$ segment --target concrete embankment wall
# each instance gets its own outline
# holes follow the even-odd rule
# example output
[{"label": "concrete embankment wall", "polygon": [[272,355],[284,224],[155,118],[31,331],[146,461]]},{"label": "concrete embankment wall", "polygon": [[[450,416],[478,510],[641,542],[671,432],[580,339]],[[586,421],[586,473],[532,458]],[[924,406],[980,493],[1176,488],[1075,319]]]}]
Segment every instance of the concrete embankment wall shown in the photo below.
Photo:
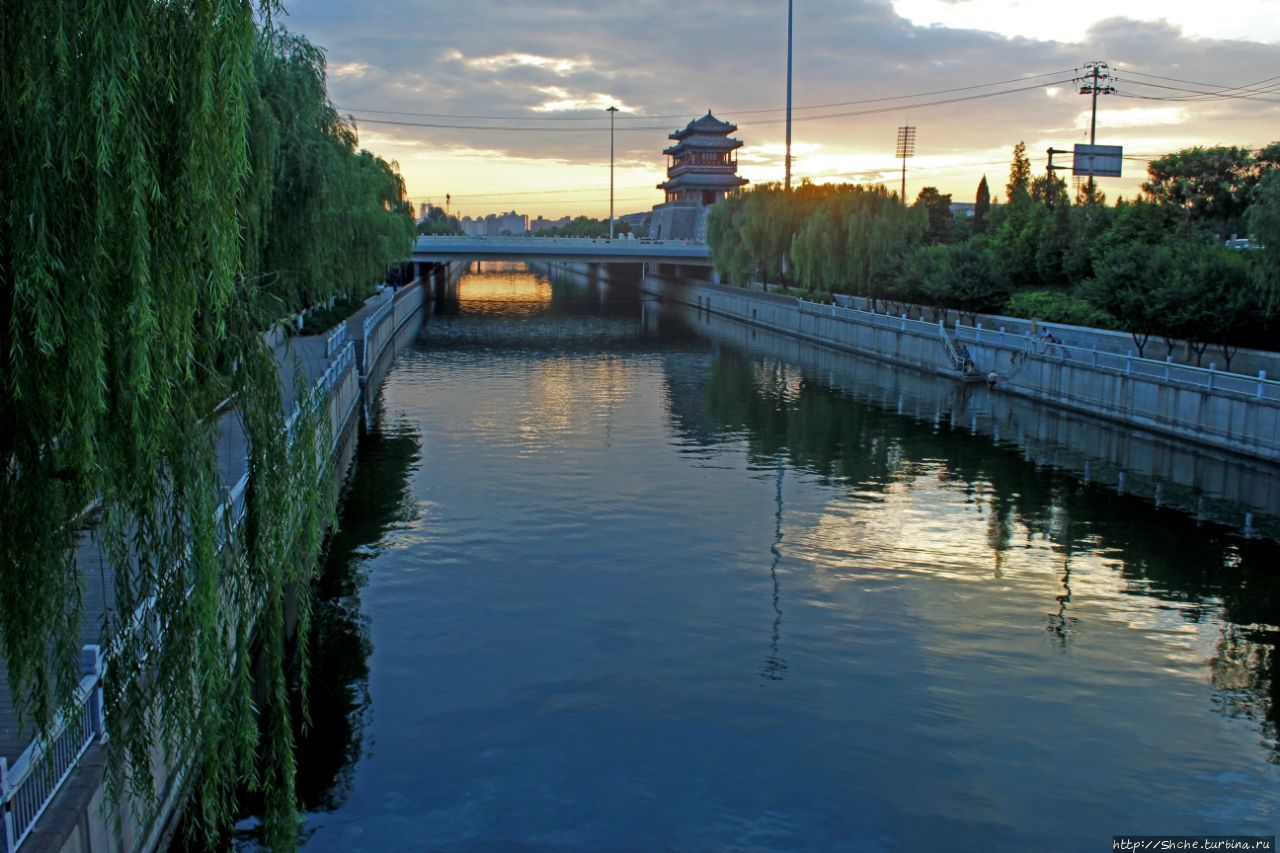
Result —
[{"label": "concrete embankment wall", "polygon": [[678,317],[715,344],[795,364],[830,388],[889,413],[941,428],[961,429],[1001,446],[1016,445],[1024,460],[1071,472],[1085,482],[1099,484],[1120,493],[1138,495],[1157,505],[1175,508],[1197,519],[1243,530],[1247,534],[1280,539],[1280,480],[1274,468],[1235,454],[1195,445],[1155,433],[1130,429],[1020,396],[989,391],[984,383],[964,383],[939,375],[906,371],[884,360],[829,346],[815,346],[793,335],[775,332],[666,300],[660,315]]},{"label": "concrete embankment wall", "polygon": [[[160,808],[150,821],[142,804],[129,797],[113,804],[106,796],[107,748],[101,740],[93,742],[80,758],[63,785],[20,846],[19,852],[99,853],[154,850],[162,845],[190,782],[182,771],[169,767],[158,748],[152,756],[154,790]],[[335,350],[323,379],[331,434],[332,488],[341,483],[354,456],[358,437],[359,412],[371,393],[375,393],[394,359],[413,339],[432,294],[426,282],[416,281],[395,291],[390,307],[372,327],[373,336],[342,358],[342,346]],[[348,341],[364,331],[348,321]],[[361,356],[366,356],[374,372],[366,376]],[[0,852],[5,849],[5,839],[0,836]]]},{"label": "concrete embankment wall", "polygon": [[[1010,335],[1026,335],[1048,330],[1067,345],[1125,356],[1139,354],[1134,338],[1125,332],[995,315],[976,313],[970,318],[974,324],[989,330],[1003,330]],[[1167,343],[1163,338],[1152,336],[1146,340],[1142,354],[1149,358],[1197,366],[1215,365],[1219,369],[1228,369],[1226,356],[1219,345],[1209,346],[1199,358],[1186,341],[1178,340]],[[1233,373],[1255,376],[1262,372],[1265,377],[1280,378],[1280,353],[1257,350],[1232,348],[1229,368]],[[867,298],[835,293],[832,298],[841,306],[871,311],[885,306],[883,300],[874,307]],[[916,305],[904,306],[910,316],[928,317],[936,323],[938,316],[934,309]]]},{"label": "concrete embankment wall", "polygon": [[[1204,370],[1190,378],[1207,384],[1195,385],[1160,375],[1157,363],[1123,358],[1107,367],[1071,348],[1039,345],[1029,335],[1002,335],[970,328],[951,333],[957,347],[967,346],[979,373],[1000,373],[999,389],[1060,407],[1280,464],[1280,400],[1276,383],[1221,374],[1218,388]],[[935,324],[813,305],[793,298],[649,274],[642,285],[650,294],[820,344],[855,352],[930,373],[954,377],[958,376],[943,339],[943,329]],[[1149,372],[1133,371],[1134,363]]]}]

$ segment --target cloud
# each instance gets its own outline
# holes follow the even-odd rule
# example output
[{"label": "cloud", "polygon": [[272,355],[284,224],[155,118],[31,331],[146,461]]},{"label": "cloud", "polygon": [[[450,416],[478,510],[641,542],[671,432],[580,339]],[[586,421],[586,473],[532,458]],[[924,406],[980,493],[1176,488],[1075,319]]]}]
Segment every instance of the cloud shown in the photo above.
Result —
[{"label": "cloud", "polygon": [[[467,191],[455,151],[475,151],[469,162],[487,162],[516,192],[553,187],[567,171],[608,184],[609,122],[603,108],[616,103],[615,160],[660,173],[668,133],[708,110],[739,125],[740,163],[752,181],[781,178],[786,61],[786,9],[772,0],[702,0],[678,8],[652,0],[602,7],[594,0],[558,0],[554,3],[508,2],[348,4],[342,0],[292,0],[288,24],[325,48],[330,60],[330,92],[336,104],[358,117],[367,143],[414,154],[415,170],[405,172],[411,195],[426,197]],[[1090,103],[1073,80],[1087,59],[1110,62],[1118,93],[1099,99],[1098,140],[1149,156],[1193,142],[1261,145],[1274,138],[1280,105],[1267,100],[1161,100],[1199,97],[1179,89],[1204,89],[1165,78],[1235,86],[1260,79],[1275,65],[1275,46],[1257,41],[1215,38],[1185,24],[1175,2],[1162,20],[1143,20],[1142,0],[1113,0],[1101,22],[1055,8],[1055,21],[1081,22],[1078,36],[1056,26],[1027,34],[991,32],[999,23],[986,0],[960,0],[946,5],[975,17],[947,26],[924,26],[891,0],[808,0],[796,7],[794,82],[796,175],[813,177],[891,174],[900,164],[892,157],[897,126],[917,126],[917,157],[908,167],[908,192],[928,181],[967,199],[984,170],[993,184],[1002,184],[1012,145],[1025,139],[1039,169],[1046,149],[1087,140],[1081,116]],[[1139,176],[1106,185],[1110,197],[1136,189]],[[455,127],[375,125],[374,118]],[[1048,8],[1025,0],[1019,7]],[[428,151],[442,155],[432,167]]]},{"label": "cloud", "polygon": [[464,59],[466,65],[483,70],[496,71],[522,66],[544,69],[548,69],[561,76],[565,76],[579,69],[588,67],[592,64],[590,59],[577,59],[550,57],[524,53],[506,53],[497,55]]},{"label": "cloud", "polygon": [[536,87],[538,91],[550,98],[532,107],[533,112],[593,111],[598,112],[613,107],[624,113],[636,113],[635,108],[628,106],[618,98],[598,92],[580,96],[574,96],[568,90],[561,87],[553,86],[549,87]]},{"label": "cloud", "polygon": [[[1136,107],[1119,109],[1100,109],[1098,113],[1098,122],[1103,126],[1113,129],[1121,129],[1169,125],[1183,125],[1189,120],[1189,111],[1184,107]],[[1075,125],[1076,129],[1086,129],[1090,126],[1091,112],[1086,110],[1077,115]]]},{"label": "cloud", "polygon": [[368,63],[358,61],[329,65],[328,72],[329,79],[337,81],[353,79],[361,79],[376,73]]}]

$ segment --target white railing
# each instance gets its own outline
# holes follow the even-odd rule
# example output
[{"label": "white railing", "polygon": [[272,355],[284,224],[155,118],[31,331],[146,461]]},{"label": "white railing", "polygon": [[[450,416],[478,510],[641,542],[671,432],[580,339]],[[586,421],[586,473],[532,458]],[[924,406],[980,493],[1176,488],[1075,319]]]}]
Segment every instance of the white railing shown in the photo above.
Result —
[{"label": "white railing", "polygon": [[69,716],[58,713],[46,734],[33,741],[10,769],[4,758],[0,756],[0,821],[3,825],[2,842],[6,853],[13,853],[27,838],[55,795],[62,786],[86,750],[97,740],[105,736],[102,683],[103,663],[99,646],[85,646],[82,652],[82,677],[72,702]]},{"label": "white railing", "polygon": [[957,325],[956,338],[978,344],[1002,346],[1024,350],[1023,358],[1032,356],[1047,360],[1078,365],[1114,373],[1137,376],[1171,384],[1207,390],[1233,396],[1280,402],[1280,382],[1268,379],[1264,370],[1256,377],[1219,371],[1213,363],[1207,368],[1173,363],[1170,359],[1163,361],[1073,346],[1038,338],[982,328]]},{"label": "white railing", "polygon": [[892,315],[876,313],[854,308],[848,308],[836,305],[830,305],[798,299],[801,312],[821,316],[825,316],[896,331],[904,331],[933,337],[939,333],[939,324],[918,320],[908,319],[904,314],[896,317]]},{"label": "white railing", "polygon": [[344,320],[330,332],[326,339],[326,344],[325,353],[326,357],[330,357],[342,347],[346,342],[346,321]]}]

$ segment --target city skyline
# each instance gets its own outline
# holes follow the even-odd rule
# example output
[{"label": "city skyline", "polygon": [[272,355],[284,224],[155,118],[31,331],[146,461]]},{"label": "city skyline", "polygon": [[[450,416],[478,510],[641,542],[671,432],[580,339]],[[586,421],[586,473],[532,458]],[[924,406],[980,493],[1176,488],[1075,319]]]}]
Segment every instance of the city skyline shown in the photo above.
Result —
[{"label": "city skyline", "polygon": [[[331,98],[342,114],[355,117],[363,147],[398,162],[414,205],[427,200],[460,217],[516,208],[550,218],[566,215],[608,216],[608,106],[617,105],[617,213],[641,211],[661,202],[667,134],[708,110],[739,126],[741,174],[754,184],[782,179],[786,30],[786,2],[705,2],[676,14],[643,0],[603,13],[589,4],[379,4],[374,13],[326,0],[291,2],[284,23],[327,49]],[[902,123],[918,127],[916,155],[908,164],[907,197],[928,185],[970,202],[981,175],[1001,194],[1013,145],[1024,140],[1036,174],[1043,173],[1046,150],[1088,141],[1089,101],[1072,81],[1091,59],[1111,64],[1118,94],[1099,97],[1098,143],[1125,146],[1125,177],[1100,181],[1109,200],[1135,194],[1145,175],[1146,159],[1194,145],[1263,145],[1276,139],[1275,120],[1280,113],[1280,28],[1260,0],[1234,4],[1230,18],[1209,16],[1203,5],[1126,0],[1108,5],[1112,17],[1092,22],[1013,0],[868,0],[797,4],[794,180],[880,182],[897,189],[900,164],[893,156],[894,134]]]}]

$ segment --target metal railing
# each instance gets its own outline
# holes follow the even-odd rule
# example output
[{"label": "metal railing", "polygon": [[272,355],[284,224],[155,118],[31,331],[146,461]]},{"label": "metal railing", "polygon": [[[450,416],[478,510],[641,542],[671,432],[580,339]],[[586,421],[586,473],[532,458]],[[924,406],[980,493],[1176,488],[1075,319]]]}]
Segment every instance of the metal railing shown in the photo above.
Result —
[{"label": "metal railing", "polygon": [[3,825],[2,841],[5,853],[13,853],[29,836],[38,820],[88,748],[97,740],[105,736],[102,681],[104,669],[99,646],[89,645],[82,650],[82,676],[68,716],[58,713],[46,735],[39,736],[19,757],[11,769],[0,756],[0,821]]},{"label": "metal railing", "polygon": [[872,312],[859,309],[808,301],[803,299],[797,299],[801,312],[821,316],[826,316],[890,330],[903,331],[928,336],[938,335],[941,324],[919,320],[908,319],[905,314],[897,316]]},{"label": "metal railing", "polygon": [[1110,372],[1141,377],[1179,386],[1208,390],[1231,396],[1280,402],[1280,382],[1268,379],[1264,370],[1256,377],[1219,371],[1212,362],[1208,368],[1173,363],[1170,359],[1163,361],[1068,345],[1060,342],[957,324],[956,338],[978,344],[1003,346],[1022,350],[1022,359],[1035,357],[1046,360],[1077,365]]}]

